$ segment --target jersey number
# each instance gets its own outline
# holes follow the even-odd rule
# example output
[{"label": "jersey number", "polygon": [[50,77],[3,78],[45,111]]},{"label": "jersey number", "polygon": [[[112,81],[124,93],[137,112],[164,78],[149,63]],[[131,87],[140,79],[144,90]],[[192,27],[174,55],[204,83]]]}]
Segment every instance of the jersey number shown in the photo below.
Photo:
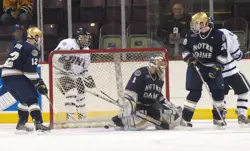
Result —
[{"label": "jersey number", "polygon": [[32,65],[38,65],[38,58],[32,58]]},{"label": "jersey number", "polygon": [[135,83],[136,79],[136,77],[134,77],[132,83]]},{"label": "jersey number", "polygon": [[3,66],[6,67],[12,68],[13,67],[13,63],[17,58],[18,60],[19,54],[19,52],[15,52],[17,51],[13,52],[10,54],[11,58],[8,58],[4,64]]}]

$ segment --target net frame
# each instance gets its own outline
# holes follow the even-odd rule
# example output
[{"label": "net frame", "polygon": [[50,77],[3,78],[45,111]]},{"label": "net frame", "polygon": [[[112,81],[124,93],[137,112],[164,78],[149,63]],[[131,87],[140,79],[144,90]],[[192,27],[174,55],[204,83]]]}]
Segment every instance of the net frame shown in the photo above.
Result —
[{"label": "net frame", "polygon": [[169,71],[169,62],[168,51],[164,48],[127,48],[125,49],[101,49],[83,50],[62,50],[52,51],[49,55],[49,96],[50,100],[49,114],[50,124],[51,128],[54,128],[54,111],[53,107],[54,103],[54,99],[53,88],[54,90],[53,81],[54,83],[53,76],[53,56],[57,54],[77,54],[90,53],[88,54],[97,53],[130,53],[151,52],[161,52],[163,53],[165,57],[167,62],[167,66],[165,68],[164,84],[165,84],[165,94],[168,100],[170,101],[170,90]]}]

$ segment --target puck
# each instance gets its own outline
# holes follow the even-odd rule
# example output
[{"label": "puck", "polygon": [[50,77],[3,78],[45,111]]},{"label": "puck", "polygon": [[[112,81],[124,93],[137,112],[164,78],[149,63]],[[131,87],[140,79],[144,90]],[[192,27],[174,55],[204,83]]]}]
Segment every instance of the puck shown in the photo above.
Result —
[{"label": "puck", "polygon": [[104,126],[105,129],[109,129],[109,126],[107,125]]}]

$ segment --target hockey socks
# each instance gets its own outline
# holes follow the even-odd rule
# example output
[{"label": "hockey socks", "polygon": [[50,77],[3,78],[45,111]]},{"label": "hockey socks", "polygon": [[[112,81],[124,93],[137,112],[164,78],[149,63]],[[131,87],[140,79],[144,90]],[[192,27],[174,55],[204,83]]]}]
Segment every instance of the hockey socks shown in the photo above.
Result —
[{"label": "hockey socks", "polygon": [[23,124],[27,123],[29,114],[28,107],[26,104],[23,104],[19,103],[18,105],[18,109],[19,123]]},{"label": "hockey socks", "polygon": [[39,105],[37,104],[31,104],[33,105],[29,106],[29,111],[31,116],[33,120],[33,122],[36,122],[43,123],[42,117]]}]

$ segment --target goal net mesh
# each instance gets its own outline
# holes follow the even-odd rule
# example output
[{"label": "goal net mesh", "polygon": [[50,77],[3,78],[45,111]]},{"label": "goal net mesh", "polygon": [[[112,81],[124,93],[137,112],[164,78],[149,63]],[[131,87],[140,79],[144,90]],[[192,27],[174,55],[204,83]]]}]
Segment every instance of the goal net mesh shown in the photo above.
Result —
[{"label": "goal net mesh", "polygon": [[[50,54],[49,62],[50,96],[50,123],[52,127],[57,128],[89,127],[102,127],[106,125],[112,126],[111,118],[114,116],[119,114],[119,107],[110,103],[102,98],[117,100],[122,104],[123,96],[123,92],[128,81],[133,72],[140,67],[147,66],[149,63],[149,58],[154,55],[160,55],[168,58],[166,49],[157,48],[147,48],[145,49],[126,49],[104,50],[87,50],[55,51]],[[168,67],[165,68],[165,83],[162,90],[165,97],[169,98],[169,92],[167,91],[169,86],[168,75]],[[80,114],[82,109],[87,112],[86,117]],[[83,58],[89,58],[90,62],[89,63]],[[82,68],[87,64],[88,68],[84,69]],[[70,64],[64,62],[69,59]],[[70,110],[71,115],[67,114]],[[70,95],[66,94],[70,91]],[[83,102],[82,101],[86,102],[86,106]],[[93,78],[89,78],[90,75]]]}]

